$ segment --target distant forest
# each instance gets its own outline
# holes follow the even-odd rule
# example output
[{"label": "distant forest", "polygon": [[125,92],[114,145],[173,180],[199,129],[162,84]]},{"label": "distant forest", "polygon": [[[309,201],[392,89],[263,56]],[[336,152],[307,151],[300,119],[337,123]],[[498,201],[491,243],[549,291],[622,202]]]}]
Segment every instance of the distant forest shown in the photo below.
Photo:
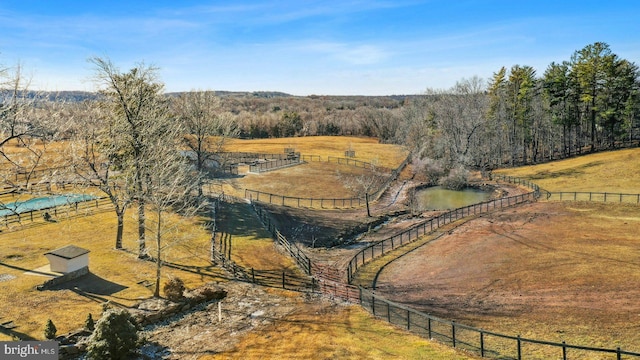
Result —
[{"label": "distant forest", "polygon": [[[420,158],[434,160],[449,169],[457,165],[486,170],[498,167],[533,163],[572,156],[576,154],[628,146],[637,146],[640,139],[640,75],[637,65],[614,54],[606,43],[596,42],[574,52],[568,60],[552,63],[541,73],[527,64],[500,68],[487,80],[476,78],[462,79],[450,89],[428,89],[420,95],[368,96],[332,96],[314,95],[302,97],[278,92],[241,92],[209,91],[216,98],[208,116],[223,116],[231,122],[219,133],[242,138],[258,138],[327,135],[369,136],[378,138],[381,142],[403,144]],[[39,94],[31,92],[29,97],[66,104],[68,114],[77,113],[81,107],[100,100],[99,93],[67,92]],[[166,95],[178,120],[185,108],[179,105],[187,93],[171,93]],[[6,89],[2,98],[6,104],[11,92]]]}]

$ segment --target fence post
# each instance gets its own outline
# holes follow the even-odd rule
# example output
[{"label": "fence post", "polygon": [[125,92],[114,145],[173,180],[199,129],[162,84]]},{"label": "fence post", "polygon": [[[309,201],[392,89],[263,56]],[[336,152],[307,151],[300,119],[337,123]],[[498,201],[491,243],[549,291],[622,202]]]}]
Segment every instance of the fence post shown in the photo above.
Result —
[{"label": "fence post", "polygon": [[391,314],[390,309],[391,305],[388,301],[386,302],[387,306],[387,319],[389,323],[393,323],[391,321]]},{"label": "fence post", "polygon": [[282,277],[282,286],[284,290],[286,288],[285,283],[285,273],[283,270]]},{"label": "fence post", "polygon": [[616,352],[617,356],[617,360],[621,360],[621,348],[619,347],[618,346]]},{"label": "fence post", "polygon": [[566,342],[564,341],[562,341],[562,358],[563,360],[567,360],[566,347]]},{"label": "fence post", "polygon": [[252,279],[252,283],[256,284],[255,283],[255,275],[254,268],[251,268]]},{"label": "fence post", "polygon": [[410,314],[410,310],[407,310],[407,330],[410,330],[411,328]]},{"label": "fence post", "polygon": [[427,320],[428,339],[432,339],[432,331],[431,318],[429,313],[428,315]]},{"label": "fence post", "polygon": [[484,357],[484,333],[481,329],[480,334],[480,349],[481,357]]},{"label": "fence post", "polygon": [[375,297],[372,293],[371,298],[372,302],[371,304],[372,312],[374,316],[376,315],[375,310]]},{"label": "fence post", "polygon": [[521,339],[520,335],[517,335],[517,359],[520,360],[522,359],[521,350]]},{"label": "fence post", "polygon": [[453,321],[451,322],[452,326],[452,342],[454,349],[456,346],[456,333],[455,322]]}]

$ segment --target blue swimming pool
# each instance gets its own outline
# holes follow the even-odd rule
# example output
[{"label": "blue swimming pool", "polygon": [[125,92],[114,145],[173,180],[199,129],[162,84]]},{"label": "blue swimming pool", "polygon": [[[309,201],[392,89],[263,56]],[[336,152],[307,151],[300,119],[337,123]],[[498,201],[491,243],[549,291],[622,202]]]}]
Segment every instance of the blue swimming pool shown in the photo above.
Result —
[{"label": "blue swimming pool", "polygon": [[92,195],[78,195],[72,194],[70,195],[63,195],[35,198],[23,201],[18,201],[4,204],[0,209],[0,216],[4,216],[19,213],[17,214],[39,210],[82,202],[97,199],[97,197]]}]

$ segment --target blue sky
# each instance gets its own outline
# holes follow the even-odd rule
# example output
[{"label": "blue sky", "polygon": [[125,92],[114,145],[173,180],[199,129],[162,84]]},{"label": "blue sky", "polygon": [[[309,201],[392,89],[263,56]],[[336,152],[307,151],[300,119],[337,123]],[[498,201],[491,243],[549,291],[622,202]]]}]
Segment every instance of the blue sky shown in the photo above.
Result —
[{"label": "blue sky", "polygon": [[370,95],[419,94],[428,89],[447,89],[461,79],[476,76],[487,79],[502,66],[531,65],[541,75],[551,62],[569,60],[573,52],[596,41],[607,42],[614,54],[640,64],[640,1],[562,1],[371,0],[367,1],[211,1],[119,0],[101,1],[1,0],[0,5],[0,64],[7,66],[21,63],[25,72],[32,78],[32,88],[47,90],[95,90],[91,79],[94,69],[87,59],[94,56],[109,57],[123,72],[142,62],[159,67],[159,76],[169,92],[201,89],[243,91],[281,91],[293,94]]}]

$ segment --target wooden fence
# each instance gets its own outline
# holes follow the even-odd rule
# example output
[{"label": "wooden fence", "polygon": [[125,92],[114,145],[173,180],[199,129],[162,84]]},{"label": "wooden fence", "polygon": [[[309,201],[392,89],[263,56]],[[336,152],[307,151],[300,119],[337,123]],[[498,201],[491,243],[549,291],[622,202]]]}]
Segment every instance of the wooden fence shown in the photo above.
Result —
[{"label": "wooden fence", "polygon": [[266,211],[256,204],[252,202],[252,207],[265,226],[271,233],[277,244],[283,247],[296,262],[300,268],[304,270],[308,275],[312,275],[312,266],[310,258],[295,245],[288,240],[276,227],[267,211]]},{"label": "wooden fence", "polygon": [[22,224],[26,221],[33,222],[40,222],[45,221],[49,216],[53,220],[63,217],[68,218],[81,214],[93,213],[98,209],[103,209],[105,210],[111,208],[112,202],[106,197],[84,201],[49,207],[37,210],[32,210],[19,213],[13,213],[5,215],[0,218],[4,226],[7,227],[14,223]]},{"label": "wooden fence", "polygon": [[370,162],[367,162],[350,158],[344,158],[340,157],[328,156],[327,162],[332,163],[336,163],[346,165],[368,169],[378,169],[382,170],[383,168],[377,166]]},{"label": "wooden fence", "polygon": [[[218,264],[231,273],[236,279],[270,287],[280,287],[291,290],[309,290],[314,291],[318,287],[315,279],[308,276],[301,276],[290,271],[248,269],[241,266],[234,262],[231,258],[231,246],[230,235],[218,231],[216,224],[219,207],[221,202],[238,201],[240,202],[244,200],[226,195],[221,195],[214,199],[213,204],[210,209],[212,217],[211,230],[211,239],[210,254],[212,263]],[[288,242],[271,223],[266,214],[263,216],[259,215],[262,221],[267,221],[266,225],[272,233],[274,229],[280,237],[276,239],[280,245],[284,247],[296,260],[301,262],[301,267],[306,270],[311,268],[311,261],[304,254],[299,251],[295,252],[296,247]],[[265,212],[255,207],[254,208],[258,214]]]},{"label": "wooden fence", "polygon": [[288,196],[264,192],[256,190],[245,189],[245,198],[254,201],[264,202],[266,203],[283,206],[316,208],[329,209],[337,209],[359,207],[365,204],[365,197],[347,198],[309,198]]},{"label": "wooden fence", "polygon": [[536,192],[529,192],[529,193],[483,202],[452,210],[430,219],[419,223],[399,233],[387,238],[374,243],[362,249],[352,258],[347,267],[347,281],[351,283],[358,269],[375,259],[382,256],[387,253],[417,240],[421,237],[430,233],[447,224],[449,224],[463,218],[509,207],[529,201],[534,201],[536,198]]},{"label": "wooden fence", "polygon": [[280,160],[287,159],[288,154],[284,153],[273,154],[271,153],[262,153],[240,152],[223,152],[221,153],[214,154],[215,158],[223,162],[245,163],[249,163],[257,160],[258,159],[263,159]]},{"label": "wooden fence", "polygon": [[280,159],[263,162],[252,164],[249,165],[249,171],[256,173],[265,172],[279,169],[292,166],[303,164],[299,156],[298,158],[292,159]]},{"label": "wooden fence", "polygon": [[[328,209],[341,209],[359,207],[366,205],[366,195],[348,198],[314,198],[296,197],[270,193],[249,189],[245,189],[244,197],[252,201],[257,201],[282,206],[315,208]],[[410,153],[401,164],[396,169],[392,170],[387,178],[378,189],[368,196],[375,202],[387,189],[409,162],[411,158]],[[334,162],[367,168],[371,168],[371,164],[366,162],[345,158],[329,157],[329,162]],[[311,155],[307,155],[312,159],[314,156],[318,161],[322,161],[321,156]],[[305,159],[304,155],[301,159]]]},{"label": "wooden fence", "polygon": [[605,192],[547,192],[547,200],[552,201],[581,201],[604,202],[635,204],[640,204],[640,194],[611,193]]},{"label": "wooden fence", "polygon": [[614,354],[618,360],[622,359],[624,355],[636,358],[640,357],[640,353],[627,351],[618,348],[604,348],[583,346],[524,338],[518,335],[516,336],[497,333],[439,318],[388,300],[360,287],[359,298],[361,306],[377,317],[385,320],[390,323],[427,338],[436,340],[453,347],[476,353],[483,357],[506,359],[560,358],[564,360],[571,359],[581,359],[587,357],[587,353]]},{"label": "wooden fence", "polygon": [[64,172],[68,170],[68,167],[52,167],[48,168],[43,168],[35,169],[30,171],[25,169],[20,170],[11,172],[3,172],[1,176],[7,180],[11,180],[16,182],[21,181],[25,181],[28,179],[32,180],[49,176],[50,177],[60,172]]}]

